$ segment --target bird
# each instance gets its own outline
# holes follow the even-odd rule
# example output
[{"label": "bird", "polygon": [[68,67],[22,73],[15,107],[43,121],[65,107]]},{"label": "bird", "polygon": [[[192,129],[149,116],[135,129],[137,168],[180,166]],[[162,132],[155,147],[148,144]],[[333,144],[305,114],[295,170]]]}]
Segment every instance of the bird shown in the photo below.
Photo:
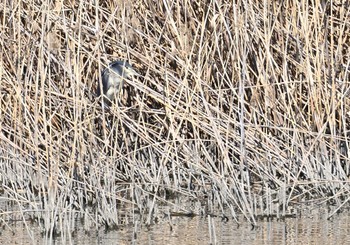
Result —
[{"label": "bird", "polygon": [[139,75],[127,61],[117,60],[110,63],[102,72],[101,79],[98,83],[97,90],[97,97],[103,95],[103,101],[106,105],[110,106],[117,96],[122,86],[125,79],[131,79]]}]

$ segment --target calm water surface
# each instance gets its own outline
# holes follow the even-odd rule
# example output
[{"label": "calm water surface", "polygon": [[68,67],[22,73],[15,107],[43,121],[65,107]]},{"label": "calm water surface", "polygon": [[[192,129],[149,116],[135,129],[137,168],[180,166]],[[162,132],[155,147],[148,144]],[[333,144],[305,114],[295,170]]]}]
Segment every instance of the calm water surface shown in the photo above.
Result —
[{"label": "calm water surface", "polygon": [[0,232],[0,244],[167,244],[171,245],[186,244],[196,244],[200,245],[207,244],[296,244],[350,244],[350,231],[349,218],[350,212],[338,214],[328,221],[325,215],[317,210],[315,210],[300,218],[289,218],[283,221],[272,220],[272,221],[265,220],[259,221],[258,226],[254,228],[247,222],[241,222],[239,225],[232,221],[222,221],[221,218],[199,217],[187,218],[189,217],[176,217],[148,227],[139,224],[114,231],[105,232],[103,231],[87,233],[83,231],[78,231],[73,235],[69,237],[59,237],[52,241],[47,240],[40,233],[39,228],[32,224],[25,225],[19,222],[10,226],[2,226]]}]

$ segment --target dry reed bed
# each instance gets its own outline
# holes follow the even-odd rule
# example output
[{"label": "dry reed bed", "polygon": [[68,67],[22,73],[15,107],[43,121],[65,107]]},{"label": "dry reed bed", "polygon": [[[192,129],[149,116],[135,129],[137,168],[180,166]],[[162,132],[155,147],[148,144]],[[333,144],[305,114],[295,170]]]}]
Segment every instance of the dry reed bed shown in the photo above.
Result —
[{"label": "dry reed bed", "polygon": [[[42,2],[8,1],[0,3],[1,36],[0,83],[0,135],[2,200],[17,204],[21,215],[44,221],[43,228],[48,231],[75,229],[75,217],[83,217],[86,229],[103,224],[111,226],[135,222],[135,213],[141,213],[145,222],[152,223],[165,205],[170,207],[168,214],[188,213],[226,215],[236,218],[240,212],[254,224],[260,215],[288,216],[291,205],[306,201],[316,201],[336,204],[336,211],[348,203],[349,189],[348,133],[349,127],[349,36],[350,18],[348,4],[338,0],[326,5],[318,1],[240,1],[145,1],[130,3],[119,1],[102,1],[99,6],[93,1],[46,1]],[[117,58],[128,59],[142,75],[140,79],[126,82],[117,105],[108,110],[103,110],[94,94],[101,70],[112,60]],[[3,213],[2,220],[8,221],[12,217]],[[193,201],[199,204],[196,209],[190,208]]]}]

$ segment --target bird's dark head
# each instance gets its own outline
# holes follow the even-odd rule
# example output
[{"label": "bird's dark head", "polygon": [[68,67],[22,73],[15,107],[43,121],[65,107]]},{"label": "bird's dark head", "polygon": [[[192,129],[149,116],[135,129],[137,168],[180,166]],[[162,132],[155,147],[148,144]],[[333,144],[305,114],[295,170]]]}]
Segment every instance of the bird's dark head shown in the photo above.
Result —
[{"label": "bird's dark head", "polygon": [[109,66],[111,70],[125,78],[130,79],[134,77],[134,76],[138,76],[138,74],[133,68],[127,61],[117,60],[119,61],[112,62]]},{"label": "bird's dark head", "polygon": [[[102,94],[111,101],[113,101],[118,93],[118,92],[122,86],[124,78],[125,79],[131,79],[134,77],[139,76],[139,75],[132,67],[127,61],[118,60],[109,64],[109,66],[103,70],[101,84],[98,84],[97,93],[98,97]],[[102,89],[101,87],[100,85],[102,85]]]}]

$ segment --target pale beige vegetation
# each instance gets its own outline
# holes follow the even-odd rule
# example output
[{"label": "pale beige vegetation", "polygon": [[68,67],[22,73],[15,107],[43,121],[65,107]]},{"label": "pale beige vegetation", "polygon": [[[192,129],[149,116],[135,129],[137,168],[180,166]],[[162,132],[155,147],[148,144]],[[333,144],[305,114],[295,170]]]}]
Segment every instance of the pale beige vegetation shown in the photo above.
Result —
[{"label": "pale beige vegetation", "polygon": [[[15,1],[0,2],[0,166],[1,201],[9,201],[24,219],[33,218],[42,220],[43,229],[60,231],[74,227],[74,218],[83,217],[85,229],[103,224],[110,227],[134,222],[138,212],[144,223],[152,224],[157,216],[165,214],[224,215],[238,220],[239,213],[255,224],[261,215],[288,217],[294,204],[305,202],[335,204],[337,211],[348,205],[349,191],[349,93],[350,15],[347,1],[257,1],[176,1]],[[118,103],[109,109],[102,109],[94,93],[102,70],[111,60],[127,59],[143,77],[124,83]],[[9,212],[2,212],[1,221],[9,221]]]}]

